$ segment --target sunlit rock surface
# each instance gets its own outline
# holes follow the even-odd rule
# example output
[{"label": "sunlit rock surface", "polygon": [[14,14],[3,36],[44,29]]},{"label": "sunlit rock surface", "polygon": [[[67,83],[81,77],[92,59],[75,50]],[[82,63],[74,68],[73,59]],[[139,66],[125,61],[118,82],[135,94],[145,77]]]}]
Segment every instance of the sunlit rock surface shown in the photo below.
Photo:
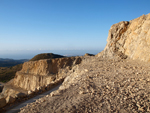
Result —
[{"label": "sunlit rock surface", "polygon": [[146,15],[142,15],[141,17],[135,19],[128,22],[129,21],[123,21],[116,24],[112,25],[109,31],[108,37],[107,40],[107,44],[103,52],[99,53],[98,56],[110,57],[119,56],[123,58],[125,58],[129,57],[133,59],[136,59],[148,62],[150,61],[150,14]]}]

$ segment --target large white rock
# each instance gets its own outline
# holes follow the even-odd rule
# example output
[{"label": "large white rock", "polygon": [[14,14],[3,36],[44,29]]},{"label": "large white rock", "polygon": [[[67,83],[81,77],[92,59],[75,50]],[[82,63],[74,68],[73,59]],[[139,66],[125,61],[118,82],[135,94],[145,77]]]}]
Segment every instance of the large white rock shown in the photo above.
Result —
[{"label": "large white rock", "polygon": [[123,58],[129,57],[132,59],[136,59],[148,62],[150,61],[150,14],[146,15],[142,15],[141,17],[135,19],[128,22],[129,21],[123,21],[116,24],[112,25],[109,31],[108,37],[107,40],[107,44],[105,48],[102,52],[98,54],[98,56],[109,57],[119,56]]}]

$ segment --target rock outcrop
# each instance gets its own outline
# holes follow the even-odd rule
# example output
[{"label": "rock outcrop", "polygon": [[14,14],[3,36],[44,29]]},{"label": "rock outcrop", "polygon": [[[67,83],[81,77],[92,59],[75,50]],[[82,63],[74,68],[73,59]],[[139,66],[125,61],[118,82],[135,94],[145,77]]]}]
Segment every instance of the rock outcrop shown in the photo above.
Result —
[{"label": "rock outcrop", "polygon": [[134,60],[128,59],[113,58],[113,59],[97,57],[89,56],[89,58],[83,59],[82,63],[73,67],[69,72],[69,76],[67,76],[62,84],[57,91],[52,92],[44,97],[37,100],[33,103],[28,104],[28,105],[21,109],[20,113],[26,113],[30,112],[34,113],[38,112],[39,113],[150,113],[150,92],[149,94],[150,88],[150,64]]},{"label": "rock outcrop", "polygon": [[65,68],[71,69],[72,66],[78,64],[80,64],[82,59],[79,57],[67,57],[69,58],[64,58],[48,59],[44,60],[34,61],[25,62],[21,71],[17,72],[15,77],[14,80],[13,84],[18,87],[22,88],[26,90],[30,90],[33,91],[37,89],[39,89],[39,87],[43,87],[46,86],[57,79],[62,78],[59,76],[62,76],[63,79],[64,77],[62,73],[62,75],[60,73],[57,77],[56,75],[59,71],[60,69]]},{"label": "rock outcrop", "polygon": [[[64,57],[64,58],[46,59],[35,61],[29,61],[24,63],[21,70],[17,72],[14,79],[5,84],[2,92],[0,95],[1,101],[4,101],[5,98],[5,104],[9,104],[14,102],[17,99],[19,99],[28,95],[30,95],[40,92],[38,91],[42,92],[51,88],[52,88],[52,86],[61,82],[67,76],[66,73],[74,66],[81,63],[82,59],[82,57]],[[1,105],[2,107],[5,105]]]},{"label": "rock outcrop", "polygon": [[111,57],[118,56],[122,58],[126,58],[128,57],[135,60],[136,59],[141,60],[147,62],[149,62],[150,60],[150,14],[146,15],[144,15],[140,17],[135,19],[128,22],[129,21],[123,21],[116,24],[112,25],[109,31],[108,37],[107,40],[107,44],[105,48],[102,52],[98,54],[98,56],[109,57]]}]

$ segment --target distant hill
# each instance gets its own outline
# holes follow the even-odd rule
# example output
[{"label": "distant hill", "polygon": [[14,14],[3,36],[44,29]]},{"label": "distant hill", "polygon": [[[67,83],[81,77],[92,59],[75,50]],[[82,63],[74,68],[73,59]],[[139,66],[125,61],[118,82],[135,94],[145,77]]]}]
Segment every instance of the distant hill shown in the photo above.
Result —
[{"label": "distant hill", "polygon": [[29,60],[25,59],[18,60],[10,59],[6,59],[0,58],[0,67],[11,67],[16,65],[21,64]]},{"label": "distant hill", "polygon": [[21,70],[22,68],[22,64],[18,64],[18,65],[11,67],[0,67],[0,82],[5,82],[3,83],[7,82],[15,77],[15,74],[16,72]]},{"label": "distant hill", "polygon": [[39,54],[33,57],[30,61],[35,61],[43,59],[47,59],[60,58],[64,57],[64,56],[56,54],[50,53],[41,53],[43,54]]},{"label": "distant hill", "polygon": [[25,59],[17,60],[12,59],[8,59],[0,58],[0,82],[7,82],[13,78],[14,78],[16,72],[21,70],[22,68],[22,64],[27,61],[29,60]]}]

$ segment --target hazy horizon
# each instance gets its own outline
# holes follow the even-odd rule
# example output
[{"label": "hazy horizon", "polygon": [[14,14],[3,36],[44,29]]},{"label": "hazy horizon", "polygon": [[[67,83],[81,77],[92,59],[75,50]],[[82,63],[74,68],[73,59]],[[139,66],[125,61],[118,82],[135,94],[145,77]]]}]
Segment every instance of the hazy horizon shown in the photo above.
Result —
[{"label": "hazy horizon", "polygon": [[96,54],[102,51],[103,50],[40,50],[42,51],[36,50],[32,51],[30,50],[26,50],[14,51],[6,50],[8,51],[4,54],[1,54],[0,52],[0,58],[6,58],[18,60],[21,59],[30,59],[34,57],[35,55],[43,53],[52,53],[61,55],[66,56],[81,56],[85,54],[85,53]]}]

